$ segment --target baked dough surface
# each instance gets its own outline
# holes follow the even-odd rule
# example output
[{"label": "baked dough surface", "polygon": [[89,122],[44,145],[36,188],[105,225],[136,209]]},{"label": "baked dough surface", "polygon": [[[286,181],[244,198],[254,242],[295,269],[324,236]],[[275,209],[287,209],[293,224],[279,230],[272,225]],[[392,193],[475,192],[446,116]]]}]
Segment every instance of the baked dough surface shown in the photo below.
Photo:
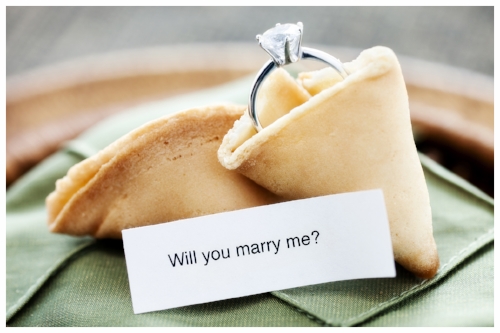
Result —
[{"label": "baked dough surface", "polygon": [[355,61],[344,64],[351,74],[342,81],[333,69],[325,69],[317,72],[301,74],[297,82],[281,78],[285,71],[275,76],[271,82],[280,86],[284,94],[275,94],[273,104],[261,102],[258,111],[266,115],[277,104],[284,105],[299,84],[313,96],[305,102],[290,109],[258,133],[252,132],[250,118],[245,114],[226,135],[218,152],[219,162],[229,170],[236,170],[272,192],[289,200],[339,193],[382,188],[384,194],[390,225],[395,260],[419,277],[431,278],[439,267],[439,259],[432,231],[432,218],[428,192],[412,133],[406,87],[398,60],[392,50],[384,47],[377,47],[363,51]]},{"label": "baked dough surface", "polygon": [[283,200],[242,175],[224,168],[217,161],[217,150],[225,133],[243,113],[246,108],[239,106],[221,105],[187,110],[152,121],[124,136],[97,154],[72,167],[64,178],[57,181],[56,190],[47,197],[48,220],[50,231],[75,235],[91,235],[98,238],[121,238],[121,230],[130,228],[273,203]]}]

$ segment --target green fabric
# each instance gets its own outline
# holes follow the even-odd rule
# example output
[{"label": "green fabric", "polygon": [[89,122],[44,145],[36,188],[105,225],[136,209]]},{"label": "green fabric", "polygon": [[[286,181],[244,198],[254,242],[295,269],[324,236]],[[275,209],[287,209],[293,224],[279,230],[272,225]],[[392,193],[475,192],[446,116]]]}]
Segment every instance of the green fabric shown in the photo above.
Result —
[{"label": "green fabric", "polygon": [[441,267],[435,278],[428,280],[419,280],[398,265],[396,279],[370,279],[329,283],[280,291],[247,297],[137,315],[133,315],[122,242],[115,240],[95,240],[86,236],[81,238],[49,233],[46,226],[45,198],[54,188],[55,181],[65,175],[69,167],[103,148],[120,136],[152,119],[187,108],[222,102],[245,104],[251,82],[250,78],[216,88],[138,107],[104,121],[67,144],[65,148],[44,161],[7,190],[6,261],[6,317],[8,326],[316,326],[320,325],[347,326],[493,326],[493,235],[493,200],[466,182],[425,157],[421,157],[432,205],[434,233],[441,261]]}]

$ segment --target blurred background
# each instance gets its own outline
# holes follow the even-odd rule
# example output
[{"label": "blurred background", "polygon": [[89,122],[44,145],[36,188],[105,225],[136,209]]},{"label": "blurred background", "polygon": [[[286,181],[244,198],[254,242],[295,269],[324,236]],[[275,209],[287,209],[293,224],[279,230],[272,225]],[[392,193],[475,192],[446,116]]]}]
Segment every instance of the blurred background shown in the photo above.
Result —
[{"label": "blurred background", "polygon": [[279,22],[284,23],[302,21],[305,28],[304,43],[338,45],[363,49],[377,45],[383,45],[392,48],[396,53],[478,71],[493,76],[494,61],[493,56],[493,29],[494,15],[493,7],[7,7],[7,75],[12,75],[38,67],[82,56],[120,50],[198,42],[254,42],[255,36]]},{"label": "blurred background", "polygon": [[493,81],[494,59],[494,7],[6,7],[7,100],[7,185],[11,184],[21,175],[68,140],[107,115],[118,112],[140,102],[162,98],[214,85],[256,72],[268,57],[255,43],[255,36],[278,23],[304,22],[304,45],[320,47],[345,61],[352,60],[361,50],[377,45],[391,47],[400,58],[410,97],[410,106],[418,149],[493,196]]}]

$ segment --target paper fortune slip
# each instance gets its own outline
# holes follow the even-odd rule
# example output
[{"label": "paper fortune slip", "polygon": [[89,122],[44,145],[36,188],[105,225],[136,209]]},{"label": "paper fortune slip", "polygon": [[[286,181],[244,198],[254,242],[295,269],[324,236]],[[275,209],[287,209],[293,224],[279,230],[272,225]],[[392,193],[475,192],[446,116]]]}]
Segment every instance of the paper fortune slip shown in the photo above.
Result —
[{"label": "paper fortune slip", "polygon": [[395,269],[388,221],[382,190],[365,191],[324,196],[222,213],[155,225],[124,230],[122,233],[134,313],[142,313],[304,286],[343,280],[388,277],[395,277]]}]

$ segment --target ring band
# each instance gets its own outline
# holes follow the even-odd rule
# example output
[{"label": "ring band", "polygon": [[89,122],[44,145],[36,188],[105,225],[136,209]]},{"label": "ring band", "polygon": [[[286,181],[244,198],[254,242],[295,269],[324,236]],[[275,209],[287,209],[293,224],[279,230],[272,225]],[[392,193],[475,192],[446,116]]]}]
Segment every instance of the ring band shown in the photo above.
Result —
[{"label": "ring band", "polygon": [[305,47],[301,47],[301,43],[303,27],[302,23],[298,21],[297,25],[291,24],[277,24],[275,28],[270,29],[263,34],[257,36],[260,46],[270,55],[272,59],[266,62],[255,78],[249,97],[248,113],[256,130],[259,131],[262,129],[255,107],[257,94],[264,79],[275,69],[288,64],[296,62],[302,59],[311,59],[320,61],[332,67],[345,79],[349,74],[345,69],[341,61],[325,52],[316,49]]}]

